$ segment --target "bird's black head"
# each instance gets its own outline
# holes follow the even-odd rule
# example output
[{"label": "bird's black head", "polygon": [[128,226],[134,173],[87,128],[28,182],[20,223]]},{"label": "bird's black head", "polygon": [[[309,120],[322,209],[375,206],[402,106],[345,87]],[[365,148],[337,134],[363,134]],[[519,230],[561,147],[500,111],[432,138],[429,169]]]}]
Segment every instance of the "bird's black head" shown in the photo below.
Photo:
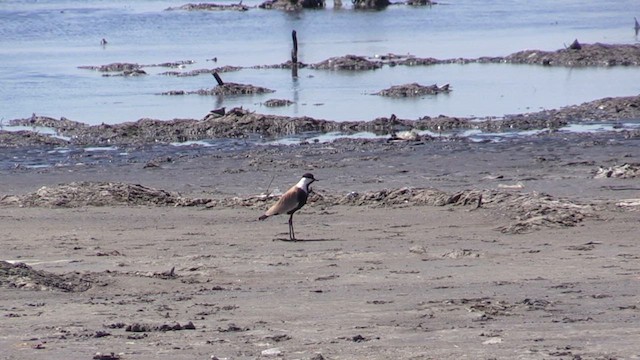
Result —
[{"label": "bird's black head", "polygon": [[313,174],[309,173],[306,173],[301,177],[306,178],[314,181],[318,180],[314,178]]}]

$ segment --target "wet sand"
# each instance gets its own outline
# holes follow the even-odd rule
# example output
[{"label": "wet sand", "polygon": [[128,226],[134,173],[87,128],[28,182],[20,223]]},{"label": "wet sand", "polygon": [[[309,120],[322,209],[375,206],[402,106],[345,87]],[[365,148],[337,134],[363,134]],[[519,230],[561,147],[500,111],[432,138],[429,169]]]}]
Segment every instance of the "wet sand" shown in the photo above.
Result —
[{"label": "wet sand", "polygon": [[[240,359],[269,358],[300,359],[491,359],[626,359],[640,357],[637,323],[640,303],[640,279],[638,233],[638,178],[595,178],[599,168],[637,162],[640,152],[639,139],[618,134],[549,134],[495,143],[474,143],[466,141],[389,142],[379,141],[339,141],[335,143],[261,147],[232,152],[198,148],[172,155],[170,161],[156,161],[167,155],[160,150],[140,151],[133,160],[94,162],[88,157],[75,159],[79,164],[41,169],[18,168],[2,171],[2,259],[26,264],[0,266],[0,346],[3,358]],[[79,181],[139,184],[186,197],[229,201],[195,206],[135,205],[125,199],[102,206],[22,206],[8,202],[10,195],[38,194],[38,189]],[[284,191],[306,171],[322,179],[313,185],[317,197],[294,216],[296,235],[304,241],[287,243],[287,216],[280,216],[260,222],[256,219],[273,201],[231,201],[249,199],[268,191]],[[402,193],[405,189],[437,189],[451,195],[464,191],[483,193],[483,200],[437,206],[419,202],[416,196],[394,203],[383,189]],[[506,231],[519,221],[535,224],[519,232]],[[564,217],[556,216],[554,206],[577,210]],[[362,196],[360,202],[337,202],[350,194]],[[544,208],[534,204],[536,214],[528,206],[544,193]],[[519,199],[510,205],[495,200],[502,196]],[[145,166],[155,158],[157,166]]]}]

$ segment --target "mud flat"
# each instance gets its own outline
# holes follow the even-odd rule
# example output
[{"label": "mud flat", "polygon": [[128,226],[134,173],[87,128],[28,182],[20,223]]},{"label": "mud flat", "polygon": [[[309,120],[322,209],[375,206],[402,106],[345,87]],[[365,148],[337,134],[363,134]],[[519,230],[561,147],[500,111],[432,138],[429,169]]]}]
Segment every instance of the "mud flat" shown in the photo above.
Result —
[{"label": "mud flat", "polygon": [[[640,313],[640,247],[638,240],[640,137],[633,131],[574,133],[552,131],[490,143],[438,137],[422,141],[349,140],[291,145],[237,145],[231,137],[226,147],[170,145],[179,129],[194,139],[219,126],[219,134],[271,131],[268,126],[280,126],[278,133],[339,124],[317,120],[269,118],[237,109],[211,120],[142,121],[114,126],[95,126],[40,117],[25,120],[27,124],[57,128],[68,137],[66,148],[33,140],[3,148],[1,166],[0,199],[3,244],[0,259],[0,342],[4,358],[93,359],[258,359],[411,359],[508,358],[535,359],[625,359],[638,357],[637,320]],[[554,111],[507,117],[499,121],[526,126],[588,117],[624,121],[637,117],[638,97],[601,100]],[[306,171],[319,178],[309,202],[294,218],[299,242],[279,241],[287,236],[287,216],[260,222],[256,218]],[[378,120],[339,126],[378,126],[381,131],[429,124],[431,120]],[[469,119],[432,119],[441,125],[473,126]],[[97,150],[75,144],[112,144]]]}]

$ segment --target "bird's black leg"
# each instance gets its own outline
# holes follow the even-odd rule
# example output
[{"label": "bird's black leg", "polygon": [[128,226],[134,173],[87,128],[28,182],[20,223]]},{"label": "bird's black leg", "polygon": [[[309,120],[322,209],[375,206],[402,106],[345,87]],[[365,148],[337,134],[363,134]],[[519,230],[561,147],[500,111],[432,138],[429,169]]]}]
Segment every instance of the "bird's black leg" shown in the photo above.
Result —
[{"label": "bird's black leg", "polygon": [[289,220],[289,230],[290,240],[292,241],[296,241],[294,231],[292,217],[293,219],[293,214],[291,214]]}]

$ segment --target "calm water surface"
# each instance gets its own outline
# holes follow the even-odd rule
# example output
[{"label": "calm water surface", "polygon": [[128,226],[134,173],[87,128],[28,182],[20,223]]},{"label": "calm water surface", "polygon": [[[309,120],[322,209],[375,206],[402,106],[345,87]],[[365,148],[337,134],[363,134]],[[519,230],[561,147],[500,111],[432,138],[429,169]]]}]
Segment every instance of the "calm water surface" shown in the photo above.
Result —
[{"label": "calm water surface", "polygon": [[[441,58],[496,56],[526,49],[556,50],[576,39],[584,43],[638,43],[633,27],[633,16],[640,17],[640,0],[604,1],[448,1],[429,7],[392,6],[383,11],[353,11],[346,0],[344,9],[333,9],[331,0],[325,10],[290,13],[263,10],[206,12],[163,11],[188,2],[170,1],[0,1],[0,84],[0,119],[5,121],[37,114],[71,119],[92,124],[132,121],[145,117],[162,119],[201,118],[212,108],[242,106],[262,113],[313,117],[334,120],[369,120],[394,113],[400,117],[414,119],[425,115],[480,116],[499,116],[575,104],[609,96],[626,96],[640,94],[640,69],[623,67],[588,69],[552,68],[518,65],[476,64],[421,67],[396,67],[364,72],[344,72],[301,70],[298,79],[293,80],[289,71],[247,69],[222,75],[225,81],[251,84],[275,89],[275,93],[249,97],[161,96],[157,93],[172,90],[194,90],[214,87],[215,81],[210,75],[180,78],[157,75],[167,68],[146,68],[148,76],[135,78],[102,77],[100,73],[77,68],[83,65],[100,65],[117,62],[148,64],[182,60],[195,60],[184,71],[228,65],[250,66],[281,63],[289,59],[291,30],[297,30],[300,43],[300,61],[311,63],[348,54],[369,56],[392,53]],[[450,83],[453,90],[450,94],[410,99],[386,99],[371,94],[384,88],[416,81],[423,85]],[[293,100],[296,104],[283,108],[267,108],[260,103],[272,98]],[[103,37],[110,42],[104,47],[99,44]],[[259,1],[242,1],[248,5],[257,5]],[[217,63],[206,60],[217,56]]]}]

